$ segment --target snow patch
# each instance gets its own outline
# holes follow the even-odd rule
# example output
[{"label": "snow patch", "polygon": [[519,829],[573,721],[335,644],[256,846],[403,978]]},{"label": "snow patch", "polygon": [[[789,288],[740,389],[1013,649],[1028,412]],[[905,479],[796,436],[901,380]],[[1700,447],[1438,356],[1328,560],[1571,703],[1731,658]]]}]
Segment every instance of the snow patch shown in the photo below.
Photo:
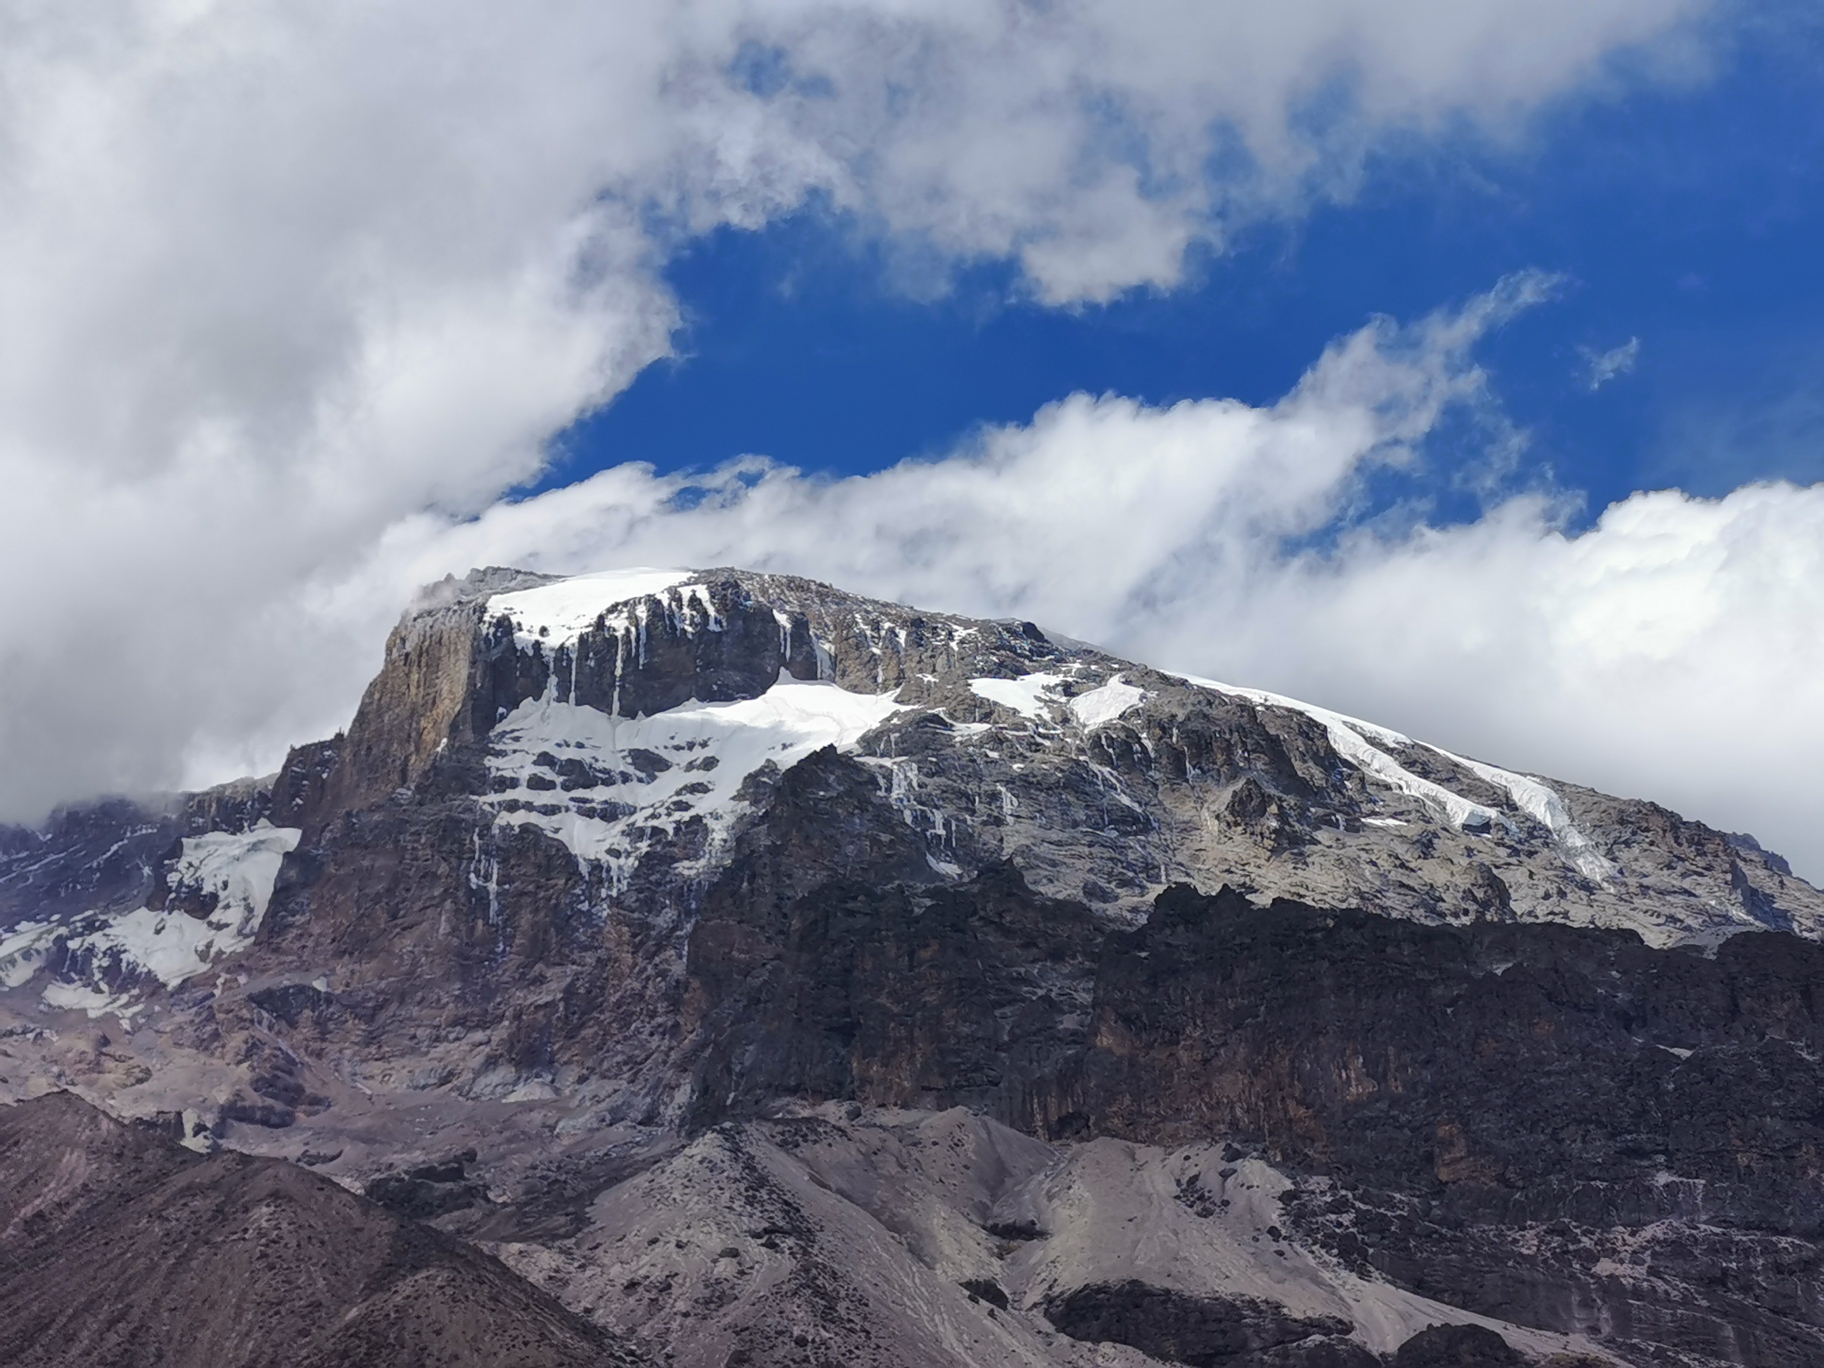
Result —
[{"label": "snow patch", "polygon": [[240,938],[235,935],[237,919],[212,916],[204,921],[177,911],[155,911],[141,907],[118,917],[101,930],[70,940],[71,948],[93,950],[100,959],[111,956],[124,967],[134,967],[154,975],[168,988],[205,969],[217,951],[226,953],[242,948],[252,937]]},{"label": "snow patch", "polygon": [[21,922],[0,936],[0,984],[9,989],[22,986],[36,972],[44,950],[60,929],[60,923],[48,920]]},{"label": "snow patch", "polygon": [[[560,646],[572,644],[610,608],[629,601],[664,592],[691,578],[691,571],[635,568],[577,575],[548,585],[492,596],[485,610],[489,620],[505,615],[512,621],[517,645],[523,649],[536,642],[553,652]],[[704,593],[701,598],[707,606],[709,597]]]},{"label": "snow patch", "polygon": [[1032,673],[1016,679],[988,678],[970,678],[970,690],[979,697],[1034,720],[1044,720],[1048,715],[1049,705],[1057,700],[1053,697],[1062,681],[1062,676],[1048,673]]},{"label": "snow patch", "polygon": [[494,791],[485,798],[502,822],[535,825],[566,845],[579,860],[606,866],[619,888],[648,848],[694,817],[706,820],[713,847],[736,817],[736,794],[745,779],[770,761],[782,771],[827,745],[846,750],[900,709],[896,694],[855,694],[829,682],[800,681],[781,670],[778,682],[759,698],[717,703],[690,702],[649,717],[629,719],[547,697],[523,702],[491,731],[488,765]]},{"label": "snow patch", "polygon": [[1469,770],[1485,781],[1506,791],[1514,803],[1550,831],[1574,866],[1587,877],[1601,882],[1615,873],[1616,866],[1600,854],[1595,845],[1575,824],[1560,796],[1547,785],[1537,780],[1462,757],[1431,745],[1432,750]]},{"label": "snow patch", "polygon": [[961,880],[964,876],[964,872],[961,867],[953,862],[940,859],[927,852],[926,861],[928,866],[942,877],[951,880]]},{"label": "snow patch", "polygon": [[251,938],[265,915],[284,856],[296,849],[302,834],[300,828],[276,827],[264,819],[243,833],[213,832],[184,839],[182,852],[168,876],[173,887],[193,887],[218,897],[217,916],[229,909],[241,913],[240,934]]},{"label": "snow patch", "polygon": [[130,1029],[133,1017],[144,1009],[144,1004],[134,1002],[130,994],[110,994],[106,990],[75,984],[54,983],[47,986],[40,997],[46,1005],[57,1009],[82,1011],[92,1020],[108,1014],[114,1014],[124,1026]]},{"label": "snow patch", "polygon": [[168,989],[207,969],[216,957],[237,953],[251,944],[265,914],[284,855],[295,849],[303,833],[297,828],[276,828],[264,820],[244,833],[213,832],[183,839],[183,850],[167,877],[171,889],[214,897],[214,909],[203,919],[175,910],[135,909],[68,943],[72,950],[91,952],[98,969],[111,964],[123,970],[150,972]]},{"label": "snow patch", "polygon": [[112,1013],[126,1025],[143,1006],[131,992],[114,992],[109,986],[149,973],[169,989],[208,969],[217,958],[239,952],[251,944],[267,910],[283,857],[297,846],[302,834],[298,828],[278,828],[263,820],[245,833],[213,832],[187,838],[167,877],[169,888],[186,899],[214,900],[208,915],[196,918],[172,906],[160,911],[141,907],[111,918],[92,912],[73,919],[81,933],[70,936],[70,922],[35,922],[16,925],[0,941],[0,983],[9,988],[23,987],[41,967],[45,951],[61,937],[72,954],[90,967],[87,983],[50,982],[41,993],[42,1002],[54,1008],[85,1011],[91,1018]]},{"label": "snow patch", "polygon": [[1146,699],[1146,691],[1125,682],[1119,674],[1104,684],[1078,695],[1070,700],[1068,709],[1081,727],[1089,730],[1116,719]]}]

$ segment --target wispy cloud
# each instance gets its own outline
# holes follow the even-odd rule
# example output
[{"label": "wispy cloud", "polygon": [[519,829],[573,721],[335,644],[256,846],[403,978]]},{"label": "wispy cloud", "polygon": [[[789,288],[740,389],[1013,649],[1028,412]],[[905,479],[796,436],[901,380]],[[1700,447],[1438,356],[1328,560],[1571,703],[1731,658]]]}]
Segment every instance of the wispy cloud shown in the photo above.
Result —
[{"label": "wispy cloud", "polygon": [[1589,390],[1594,393],[1610,381],[1635,369],[1640,351],[1639,337],[1631,337],[1625,343],[1606,351],[1600,352],[1581,346],[1577,349],[1583,361],[1582,374]]}]

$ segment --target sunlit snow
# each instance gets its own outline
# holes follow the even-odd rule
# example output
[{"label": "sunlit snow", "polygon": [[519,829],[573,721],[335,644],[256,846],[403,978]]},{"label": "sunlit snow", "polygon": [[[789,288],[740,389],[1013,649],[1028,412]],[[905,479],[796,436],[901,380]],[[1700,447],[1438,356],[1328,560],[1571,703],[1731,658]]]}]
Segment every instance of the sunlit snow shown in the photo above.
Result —
[{"label": "sunlit snow", "polygon": [[169,989],[207,968],[216,957],[240,951],[251,944],[265,914],[284,855],[296,848],[302,833],[298,828],[277,828],[264,821],[244,833],[215,832],[184,838],[183,849],[168,876],[170,887],[215,896],[215,908],[202,919],[172,908],[156,911],[143,907],[116,918],[100,929],[70,941],[71,949],[94,951],[98,962],[115,953],[126,963],[153,974]]},{"label": "sunlit snow", "polygon": [[1607,878],[1615,872],[1615,866],[1598,852],[1593,843],[1575,824],[1559,795],[1540,781],[1450,753],[1432,745],[1433,750],[1474,773],[1485,781],[1505,790],[1516,805],[1550,830],[1563,846],[1575,866],[1588,877],[1599,880]]},{"label": "sunlit snow", "polygon": [[800,681],[782,671],[778,682],[759,698],[717,703],[690,702],[650,717],[629,719],[547,697],[523,702],[492,730],[489,767],[496,791],[489,796],[503,821],[533,824],[560,840],[580,859],[601,863],[623,877],[650,844],[652,827],[668,832],[695,815],[709,822],[711,841],[725,832],[735,813],[735,795],[746,777],[770,761],[783,771],[823,746],[850,747],[900,708],[895,694],[855,694],[828,682]]},{"label": "sunlit snow", "polygon": [[[67,949],[92,965],[88,984],[52,983],[44,988],[41,999],[49,1006],[84,1011],[92,1017],[112,1012],[128,1022],[137,1010],[131,994],[109,992],[103,976],[119,981],[149,972],[169,989],[251,944],[267,910],[283,857],[297,846],[302,833],[298,828],[278,828],[263,820],[245,833],[211,832],[185,839],[168,875],[170,890],[187,898],[214,899],[208,915],[195,918],[175,905],[157,911],[143,906],[94,924],[94,916],[79,919],[93,928],[67,938]],[[40,966],[44,952],[66,929],[67,922],[22,923],[0,938],[0,980],[9,988],[24,986]]]},{"label": "sunlit snow", "polygon": [[1016,712],[1030,719],[1041,720],[1048,716],[1048,704],[1057,700],[1046,696],[1055,694],[1062,679],[1058,674],[1033,673],[1016,679],[988,678],[972,678],[969,682],[971,691],[980,697]]},{"label": "sunlit snow", "polygon": [[77,984],[53,983],[45,988],[41,996],[45,1005],[64,1010],[82,1011],[92,1019],[112,1013],[126,1026],[130,1027],[133,1017],[144,1010],[144,1004],[135,1002],[129,994],[111,994],[104,990]]},{"label": "sunlit snow", "polygon": [[1078,695],[1070,700],[1068,708],[1081,727],[1088,730],[1114,720],[1142,702],[1147,696],[1144,690],[1124,682],[1121,676],[1117,675],[1105,684]]},{"label": "sunlit snow", "polygon": [[554,583],[493,596],[485,609],[490,619],[504,615],[513,622],[517,643],[523,647],[537,640],[549,650],[574,642],[607,610],[619,604],[660,593],[691,579],[692,571],[634,568],[572,576]]},{"label": "sunlit snow", "polygon": [[19,987],[29,980],[36,971],[44,949],[60,928],[60,923],[46,920],[21,922],[0,936],[0,983],[7,988]]}]

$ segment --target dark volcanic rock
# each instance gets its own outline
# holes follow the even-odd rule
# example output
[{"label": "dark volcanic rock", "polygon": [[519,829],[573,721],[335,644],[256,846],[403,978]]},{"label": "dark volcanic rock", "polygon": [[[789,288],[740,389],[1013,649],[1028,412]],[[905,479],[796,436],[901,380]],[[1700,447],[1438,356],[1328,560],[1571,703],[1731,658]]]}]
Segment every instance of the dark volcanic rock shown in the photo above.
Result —
[{"label": "dark volcanic rock", "polygon": [[[1270,1136],[1274,1151],[1366,1177],[1427,1172],[1439,1189],[1506,1190],[1545,1174],[1575,1172],[1583,1182],[1616,1181],[1656,1156],[1680,1175],[1728,1184],[1753,1183],[1738,1156],[1752,1148],[1761,1175],[1814,1183],[1823,1128],[1816,1057],[1824,1051],[1824,946],[1774,934],[1749,934],[1727,941],[1714,957],[1647,949],[1632,933],[1495,925],[1437,929],[1358,912],[1325,912],[1280,901],[1264,909],[1229,891],[1210,898],[1181,887],[1164,893],[1145,927],[1107,936],[1096,980],[1096,1048],[1085,1057],[1079,1088],[1098,1130],[1160,1137],[1230,1131]],[[1781,1216],[1793,1233],[1816,1235],[1824,1211],[1814,1197]]]},{"label": "dark volcanic rock", "polygon": [[271,1129],[284,1129],[295,1123],[296,1115],[291,1107],[267,1101],[254,1100],[237,1096],[224,1103],[221,1109],[222,1122],[253,1125]]},{"label": "dark volcanic rock", "polygon": [[756,878],[736,897],[714,894],[692,936],[688,1006],[700,1043],[694,1089],[699,1123],[755,1112],[774,1096],[802,1091],[821,1097],[859,1097],[882,1105],[942,1107],[964,1104],[1002,1117],[1055,1116],[1053,1084],[1083,1047],[1099,928],[1084,908],[1034,896],[1013,867],[1002,864],[966,887],[887,887],[831,882],[789,903],[765,896]]},{"label": "dark volcanic rock", "polygon": [[1294,1318],[1276,1304],[1254,1298],[1195,1296],[1136,1281],[1115,1284],[1092,1284],[1051,1299],[1044,1306],[1045,1315],[1058,1330],[1078,1340],[1114,1342],[1129,1345],[1157,1358],[1201,1368],[1254,1368],[1263,1363],[1289,1361],[1260,1359],[1259,1354],[1318,1337],[1346,1336],[1352,1326],[1334,1317]]},{"label": "dark volcanic rock", "polygon": [[385,1364],[437,1364],[460,1368],[631,1368],[644,1360],[477,1250],[422,1226],[402,1221],[320,1177],[286,1163],[227,1153],[201,1158],[140,1128],[125,1127],[65,1093],[0,1110],[0,1356],[0,1363],[40,1368],[371,1368]]},{"label": "dark volcanic rock", "polygon": [[1002,1310],[1009,1309],[1009,1300],[1005,1291],[998,1283],[988,1279],[967,1279],[960,1284],[964,1290],[973,1296]]},{"label": "dark volcanic rock", "polygon": [[1334,1336],[1316,1336],[1308,1339],[1255,1352],[1236,1362],[1236,1368],[1384,1368],[1384,1360],[1352,1339]]},{"label": "dark volcanic rock", "polygon": [[440,1162],[420,1166],[401,1172],[384,1174],[366,1184],[364,1191],[367,1198],[392,1211],[415,1220],[429,1220],[487,1203],[486,1184],[469,1177],[467,1169],[477,1158],[475,1150],[471,1149]]},{"label": "dark volcanic rock", "polygon": [[1392,1359],[1392,1368],[1523,1368],[1523,1359],[1499,1334],[1480,1326],[1470,1325],[1431,1326],[1413,1336],[1400,1346]]}]

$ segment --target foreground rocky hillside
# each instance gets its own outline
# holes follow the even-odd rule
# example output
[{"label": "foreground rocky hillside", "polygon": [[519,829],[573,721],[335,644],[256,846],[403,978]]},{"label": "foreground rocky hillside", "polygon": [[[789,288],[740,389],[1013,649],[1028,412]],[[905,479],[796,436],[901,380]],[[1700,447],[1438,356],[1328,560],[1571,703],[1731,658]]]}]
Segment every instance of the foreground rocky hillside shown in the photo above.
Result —
[{"label": "foreground rocky hillside", "polygon": [[64,1092],[0,1111],[0,1362],[56,1368],[136,1368],[149,1363],[213,1368],[223,1363],[311,1368],[364,1368],[383,1363],[437,1364],[457,1368],[638,1368],[647,1361],[470,1246],[406,1220],[291,1164],[233,1154],[203,1158],[142,1127],[124,1126]]},{"label": "foreground rocky hillside", "polygon": [[975,621],[864,600],[803,580],[735,572],[628,572],[566,580],[491,570],[437,586],[401,624],[347,734],[296,749],[276,778],[158,804],[103,803],[0,838],[0,1087],[21,1098],[64,1086],[202,1152],[224,1146],[297,1161],[496,1254],[587,1321],[687,1363],[1147,1363],[1329,1365],[1577,1361],[1711,1365],[1824,1363],[1824,1292],[1818,1265],[1824,897],[1748,837],[1718,833],[1653,805],[1500,769],[1307,704],[1127,663],[1024,623]]}]

